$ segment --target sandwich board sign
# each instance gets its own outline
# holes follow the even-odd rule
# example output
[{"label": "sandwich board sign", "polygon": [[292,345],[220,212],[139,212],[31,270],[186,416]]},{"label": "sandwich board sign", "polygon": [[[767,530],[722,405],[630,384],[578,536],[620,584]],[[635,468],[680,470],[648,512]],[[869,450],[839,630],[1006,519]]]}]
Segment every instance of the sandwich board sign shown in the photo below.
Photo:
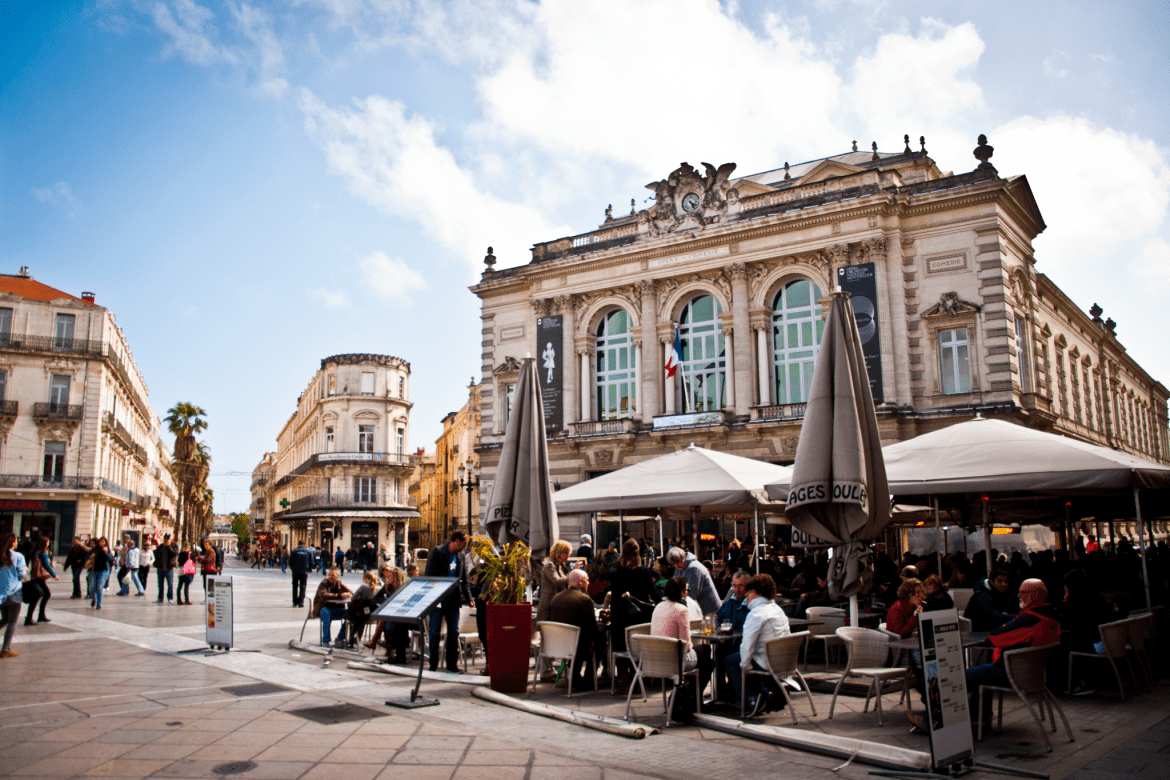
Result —
[{"label": "sandwich board sign", "polygon": [[229,650],[233,644],[233,595],[232,576],[213,575],[207,577],[206,634],[207,645],[213,649]]},{"label": "sandwich board sign", "polygon": [[956,772],[962,765],[970,766],[974,758],[974,750],[966,687],[964,652],[957,611],[950,609],[919,613],[919,640],[927,705],[927,714],[933,768],[938,773]]}]

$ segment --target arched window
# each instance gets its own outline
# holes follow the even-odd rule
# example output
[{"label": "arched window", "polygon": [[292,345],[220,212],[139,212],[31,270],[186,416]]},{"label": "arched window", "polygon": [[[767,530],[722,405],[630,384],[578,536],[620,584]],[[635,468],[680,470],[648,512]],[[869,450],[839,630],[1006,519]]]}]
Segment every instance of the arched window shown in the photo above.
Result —
[{"label": "arched window", "polygon": [[773,368],[775,399],[776,404],[792,404],[805,403],[808,399],[817,355],[823,334],[824,324],[820,304],[816,301],[823,296],[820,288],[810,280],[798,279],[785,284],[773,301]]},{"label": "arched window", "polygon": [[685,412],[713,411],[722,409],[724,402],[724,382],[726,366],[725,343],[720,320],[721,307],[713,296],[703,295],[692,299],[682,310],[679,323],[679,331],[682,348],[682,361],[679,368],[681,409]]},{"label": "arched window", "polygon": [[596,332],[596,387],[598,420],[629,419],[635,407],[635,355],[628,314],[625,310],[619,309],[610,312],[601,319]]}]

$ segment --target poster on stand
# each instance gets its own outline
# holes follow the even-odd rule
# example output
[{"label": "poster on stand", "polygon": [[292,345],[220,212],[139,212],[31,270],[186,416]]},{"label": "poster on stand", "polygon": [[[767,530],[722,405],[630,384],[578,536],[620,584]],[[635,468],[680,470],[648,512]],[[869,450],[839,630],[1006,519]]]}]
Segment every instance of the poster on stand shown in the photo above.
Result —
[{"label": "poster on stand", "polygon": [[957,610],[952,609],[919,613],[919,640],[927,705],[927,714],[933,767],[937,770],[945,770],[973,760],[974,750],[966,687],[964,653]]},{"label": "poster on stand", "polygon": [[391,598],[370,614],[369,620],[414,623],[426,616],[460,581],[456,578],[422,576],[413,578],[393,594]]},{"label": "poster on stand", "polygon": [[207,577],[206,630],[206,641],[209,647],[228,649],[233,646],[233,589],[231,576],[213,575]]}]

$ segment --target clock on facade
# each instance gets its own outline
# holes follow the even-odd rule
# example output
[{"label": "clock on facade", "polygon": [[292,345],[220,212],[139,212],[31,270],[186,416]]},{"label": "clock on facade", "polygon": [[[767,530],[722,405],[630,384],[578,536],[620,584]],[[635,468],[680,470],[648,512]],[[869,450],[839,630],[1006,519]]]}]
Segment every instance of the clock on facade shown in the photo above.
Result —
[{"label": "clock on facade", "polygon": [[689,213],[695,210],[698,206],[700,202],[699,194],[691,192],[684,196],[681,202],[681,204],[683,211]]}]

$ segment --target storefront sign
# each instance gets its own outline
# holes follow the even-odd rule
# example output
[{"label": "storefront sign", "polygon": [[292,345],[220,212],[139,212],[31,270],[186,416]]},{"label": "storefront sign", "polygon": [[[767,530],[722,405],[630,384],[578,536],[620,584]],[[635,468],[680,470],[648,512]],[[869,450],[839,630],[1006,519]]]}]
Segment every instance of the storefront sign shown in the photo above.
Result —
[{"label": "storefront sign", "polygon": [[654,429],[722,424],[725,420],[721,411],[660,416],[654,418],[653,425]]},{"label": "storefront sign", "polygon": [[0,511],[46,511],[46,502],[36,501],[6,500],[0,500]]},{"label": "storefront sign", "polygon": [[792,525],[791,530],[791,539],[790,546],[804,548],[820,548],[833,546],[832,543],[818,537],[811,535],[804,531]]},{"label": "storefront sign", "polygon": [[874,262],[851,266],[845,266],[838,269],[837,276],[837,283],[841,290],[851,294],[851,299],[862,345],[862,349],[874,403],[880,405],[883,401],[883,388],[878,315],[876,306],[877,296],[875,268]]},{"label": "storefront sign", "polygon": [[374,453],[322,453],[317,455],[318,462],[339,461],[370,461],[374,460]]},{"label": "storefront sign", "polygon": [[233,598],[232,577],[216,575],[207,577],[208,588],[207,592],[206,641],[209,647],[227,649],[233,646]]},{"label": "storefront sign", "polygon": [[946,770],[973,759],[973,745],[966,686],[964,657],[957,610],[951,609],[926,612],[918,614],[920,648],[928,704],[927,709],[933,767],[937,770]]},{"label": "storefront sign", "polygon": [[536,362],[536,366],[543,403],[546,433],[551,434],[559,432],[563,429],[563,374],[565,361],[573,357],[569,354],[565,354],[563,348],[563,315],[556,315],[538,318],[536,331],[538,355]]}]

